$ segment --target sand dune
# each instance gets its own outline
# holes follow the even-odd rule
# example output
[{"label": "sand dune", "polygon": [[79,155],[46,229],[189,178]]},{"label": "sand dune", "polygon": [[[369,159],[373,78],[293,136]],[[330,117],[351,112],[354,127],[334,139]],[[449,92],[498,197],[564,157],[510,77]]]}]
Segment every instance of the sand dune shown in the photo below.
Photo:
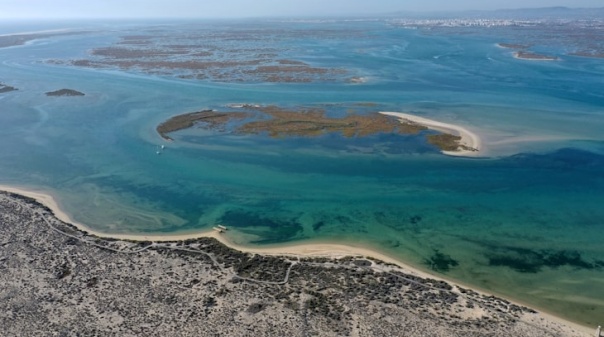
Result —
[{"label": "sand dune", "polygon": [[[99,237],[126,240],[166,242],[206,237],[214,238],[223,244],[231,248],[246,252],[263,255],[313,257],[322,257],[339,258],[347,256],[369,257],[397,265],[410,274],[425,278],[436,279],[467,288],[472,288],[468,285],[458,284],[447,279],[422,271],[396,259],[366,247],[358,247],[349,245],[329,243],[316,243],[285,245],[262,247],[253,247],[243,246],[230,240],[228,232],[222,233],[212,230],[207,230],[182,234],[157,235],[153,234],[115,234],[99,232],[73,220],[68,214],[61,210],[53,196],[39,191],[34,191],[24,188],[0,185],[0,190],[22,195],[32,198],[50,209],[58,219],[71,224],[83,231]],[[591,330],[588,328],[549,314],[541,312],[533,319],[535,324],[543,324],[543,320],[557,323],[569,331],[579,331],[588,335]],[[457,127],[442,123],[447,128],[460,129]],[[473,288],[477,293],[488,294],[481,290]],[[441,127],[441,123],[436,122],[436,127]]]}]

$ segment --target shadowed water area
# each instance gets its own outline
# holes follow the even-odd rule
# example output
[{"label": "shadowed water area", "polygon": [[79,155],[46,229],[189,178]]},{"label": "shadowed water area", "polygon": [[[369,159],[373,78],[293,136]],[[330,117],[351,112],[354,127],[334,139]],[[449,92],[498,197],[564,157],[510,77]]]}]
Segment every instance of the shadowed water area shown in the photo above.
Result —
[{"label": "shadowed water area", "polygon": [[[542,52],[561,58],[555,62],[516,60],[510,50],[497,47],[499,42],[520,42],[505,30],[460,32],[408,30],[383,22],[328,23],[261,22],[161,23],[131,25],[71,24],[86,34],[54,36],[0,49],[0,83],[19,89],[0,93],[0,183],[41,189],[53,193],[68,214],[95,229],[112,233],[178,233],[207,229],[219,222],[231,228],[234,241],[250,245],[282,244],[307,241],[330,241],[369,246],[434,273],[513,298],[585,324],[596,325],[604,312],[604,144],[601,131],[604,127],[603,60],[570,56],[564,46],[544,46]],[[228,124],[221,130],[194,127],[170,133],[171,143],[159,136],[155,127],[172,116],[207,109],[237,112],[232,103],[273,105],[291,109],[319,109],[332,118],[383,111],[400,111],[466,127],[481,136],[486,150],[483,159],[446,157],[425,140],[432,130],[413,134],[378,133],[356,138],[330,132],[310,137],[231,133]],[[156,59],[184,62],[188,55],[159,53],[171,36],[189,40],[177,44],[199,45],[205,36],[205,57],[224,62],[209,70],[175,68],[147,69],[134,65],[79,66],[71,61],[110,62],[93,49],[124,45],[124,35],[139,45],[152,44]],[[81,92],[83,96],[48,96],[44,94],[63,89]],[[266,62],[260,70],[251,60]],[[161,41],[140,36],[164,36]],[[235,39],[244,30],[249,35]],[[276,64],[296,69],[274,68]]]}]

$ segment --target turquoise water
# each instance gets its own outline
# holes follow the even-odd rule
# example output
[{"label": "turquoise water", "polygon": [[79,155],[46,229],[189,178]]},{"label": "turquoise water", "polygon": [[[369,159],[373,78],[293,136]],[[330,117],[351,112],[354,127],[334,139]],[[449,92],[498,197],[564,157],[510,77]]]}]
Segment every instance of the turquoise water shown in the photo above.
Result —
[{"label": "turquoise water", "polygon": [[[342,81],[304,84],[218,83],[114,69],[92,69],[50,64],[45,60],[86,58],[91,48],[110,45],[123,35],[147,29],[144,24],[96,24],[92,33],[37,40],[25,46],[0,49],[0,81],[20,89],[0,95],[0,183],[33,187],[54,193],[68,214],[98,230],[116,233],[185,232],[208,228],[219,222],[233,228],[240,243],[255,245],[322,240],[368,245],[427,270],[538,306],[583,323],[595,325],[604,314],[604,95],[604,60],[562,56],[559,62],[534,62],[513,59],[511,51],[496,47],[497,42],[510,42],[505,30],[487,34],[450,34],[401,29],[382,23],[266,23],[216,22],[210,24],[162,25],[162,29],[179,32],[277,27],[289,37],[266,42],[284,56],[317,66],[341,68],[368,81],[357,85]],[[377,135],[361,139],[346,139],[334,134],[312,139],[231,135],[194,129],[174,133],[175,142],[165,143],[155,132],[155,126],[172,115],[209,108],[227,110],[225,104],[244,102],[296,107],[322,107],[335,117],[351,109],[360,114],[378,110],[409,112],[437,120],[463,125],[482,136],[487,157],[476,159],[445,157],[418,136]],[[84,97],[46,97],[43,92],[69,88],[87,93]],[[330,34],[299,34],[300,32],[329,29]],[[23,31],[42,30],[45,25],[39,24]],[[155,153],[162,143],[167,147],[160,156]],[[374,102],[376,107],[359,106],[363,102]],[[16,30],[0,27],[0,34]]]}]

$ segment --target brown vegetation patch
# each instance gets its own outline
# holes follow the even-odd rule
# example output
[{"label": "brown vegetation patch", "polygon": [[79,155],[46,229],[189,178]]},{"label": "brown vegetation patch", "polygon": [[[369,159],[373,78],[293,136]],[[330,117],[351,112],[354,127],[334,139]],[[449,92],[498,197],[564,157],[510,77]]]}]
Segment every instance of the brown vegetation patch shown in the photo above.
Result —
[{"label": "brown vegetation patch", "polygon": [[428,128],[418,124],[402,124],[397,118],[376,113],[368,115],[349,115],[343,118],[334,118],[326,117],[322,109],[301,109],[294,111],[274,106],[254,107],[246,106],[250,110],[255,111],[260,114],[255,116],[250,112],[237,112],[221,113],[208,110],[190,113],[173,117],[158,126],[157,131],[163,138],[172,140],[167,134],[174,131],[189,128],[203,121],[201,128],[216,130],[222,128],[231,120],[257,117],[235,128],[234,132],[242,134],[257,134],[266,133],[272,137],[287,137],[291,136],[306,137],[314,137],[329,133],[339,133],[346,137],[361,137],[379,133],[416,134]]},{"label": "brown vegetation patch", "polygon": [[431,135],[427,136],[428,143],[434,145],[442,151],[456,152],[457,151],[478,151],[477,149],[461,144],[460,143],[462,137],[450,134],[446,134],[442,133],[443,134],[439,134]]},{"label": "brown vegetation patch", "polygon": [[164,139],[171,140],[173,139],[167,135],[168,133],[192,127],[197,123],[204,123],[205,128],[212,129],[225,125],[228,122],[233,119],[241,119],[249,116],[247,114],[238,112],[230,113],[218,113],[211,110],[205,110],[197,112],[189,113],[172,117],[159,125],[156,130]]},{"label": "brown vegetation patch", "polygon": [[[164,31],[151,35],[128,35],[112,45],[93,49],[89,59],[73,60],[61,63],[77,66],[96,68],[118,68],[124,70],[140,71],[150,74],[159,74],[184,78],[223,82],[243,82],[304,83],[321,81],[326,82],[343,81],[342,75],[347,71],[326,67],[315,67],[298,60],[283,57],[281,53],[286,50],[274,47],[274,42],[289,38],[295,38],[312,36],[328,32],[316,31],[308,32],[246,29],[233,31],[202,31],[185,35]],[[245,48],[231,42],[241,40],[246,42]],[[56,60],[49,60],[48,63],[59,64]],[[316,37],[327,38],[322,35]]]},{"label": "brown vegetation patch", "polygon": [[272,106],[260,108],[259,110],[264,113],[269,115],[271,119],[250,122],[242,126],[239,130],[244,133],[260,133],[267,132],[272,137],[301,136],[319,136],[326,133],[340,133],[346,137],[361,137],[382,132],[387,133],[414,134],[426,129],[425,127],[418,125],[401,124],[398,119],[388,116],[375,113],[368,115],[349,115],[343,118],[330,118],[325,116],[322,110],[317,109],[302,111],[290,111]]},{"label": "brown vegetation patch", "polygon": [[286,59],[281,59],[283,60],[278,60],[278,63],[282,65],[298,65],[307,66],[307,64],[303,62],[299,61]]},{"label": "brown vegetation patch", "polygon": [[549,61],[553,61],[558,59],[557,57],[540,54],[535,53],[531,52],[521,51],[517,51],[519,52],[514,53],[517,58],[521,59],[538,60]]},{"label": "brown vegetation patch", "polygon": [[517,44],[509,43],[498,43],[498,46],[503,48],[514,49],[525,49],[530,47],[530,45]]},{"label": "brown vegetation patch", "polygon": [[458,151],[460,146],[459,143],[462,137],[449,134],[438,134],[432,135],[427,136],[428,143],[429,143],[437,147],[443,151]]},{"label": "brown vegetation patch", "polygon": [[175,50],[147,49],[119,48],[121,47],[109,47],[105,48],[97,48],[92,51],[92,55],[109,57],[114,58],[126,59],[135,58],[163,57],[175,55],[179,55],[188,54],[188,51],[184,50]]},{"label": "brown vegetation patch", "polygon": [[75,90],[69,89],[62,89],[58,90],[49,92],[45,92],[46,96],[84,96],[85,94],[81,92]]},{"label": "brown vegetation patch", "polygon": [[17,88],[7,85],[0,83],[0,93],[4,93],[18,90]]}]

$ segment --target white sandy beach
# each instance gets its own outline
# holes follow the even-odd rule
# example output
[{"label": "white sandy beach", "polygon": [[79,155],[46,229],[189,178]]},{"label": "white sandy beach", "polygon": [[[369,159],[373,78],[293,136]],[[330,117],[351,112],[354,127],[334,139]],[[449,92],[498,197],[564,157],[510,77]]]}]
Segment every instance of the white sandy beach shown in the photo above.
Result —
[{"label": "white sandy beach", "polygon": [[[491,295],[485,291],[425,272],[389,256],[368,248],[341,244],[325,243],[316,243],[285,245],[266,247],[250,247],[237,244],[228,238],[228,233],[222,233],[212,230],[208,230],[183,234],[158,235],[128,234],[115,234],[99,232],[73,220],[67,213],[62,210],[52,195],[19,187],[0,185],[0,190],[22,195],[32,198],[52,210],[55,216],[62,221],[73,225],[84,232],[100,237],[126,240],[166,242],[208,237],[216,239],[223,244],[231,248],[246,252],[255,254],[300,257],[320,257],[339,258],[347,256],[369,257],[397,265],[407,273],[424,278],[430,278],[444,281],[457,286],[471,289],[479,293]],[[546,320],[561,326],[568,331],[578,331],[588,336],[593,334],[593,329],[566,320],[540,311],[532,320],[536,322]],[[525,304],[508,298],[511,302],[521,305]],[[447,128],[451,128],[449,124],[442,123]],[[452,126],[454,130],[458,130],[458,126]],[[436,122],[439,128],[441,123]],[[421,120],[433,121],[421,118]],[[407,114],[400,114],[407,117]]]},{"label": "white sandy beach", "polygon": [[283,245],[268,247],[250,247],[237,244],[228,238],[228,233],[219,233],[214,230],[208,230],[177,234],[135,234],[105,233],[96,231],[85,225],[74,220],[60,208],[53,196],[42,192],[34,191],[25,188],[0,185],[0,190],[22,195],[32,198],[52,210],[55,216],[62,221],[72,224],[80,230],[99,237],[139,241],[154,241],[158,242],[175,241],[207,237],[215,238],[220,242],[234,249],[255,254],[272,255],[288,255],[295,256],[340,258],[346,256],[361,256],[370,257],[398,265],[411,273],[421,277],[427,277],[446,280],[429,274],[386,255],[367,248],[340,244],[322,243]]},{"label": "white sandy beach", "polygon": [[405,113],[395,112],[379,112],[382,114],[400,118],[402,123],[409,122],[422,125],[432,130],[455,135],[461,137],[460,144],[469,148],[475,149],[476,151],[467,150],[453,151],[442,151],[442,153],[453,156],[469,156],[473,157],[482,155],[481,151],[483,147],[479,136],[472,132],[461,126],[441,122],[413,115]]}]

